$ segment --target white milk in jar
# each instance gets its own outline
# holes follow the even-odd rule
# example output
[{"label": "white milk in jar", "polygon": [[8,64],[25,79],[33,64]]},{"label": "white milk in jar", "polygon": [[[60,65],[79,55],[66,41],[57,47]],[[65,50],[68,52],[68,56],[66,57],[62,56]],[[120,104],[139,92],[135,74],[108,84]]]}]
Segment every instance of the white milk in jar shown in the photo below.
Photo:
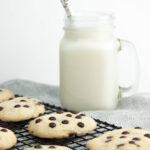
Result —
[{"label": "white milk in jar", "polygon": [[[138,78],[138,66],[136,53],[135,49],[131,43],[127,41],[119,40],[114,36],[113,18],[111,14],[107,14],[101,13],[102,14],[87,16],[74,16],[65,20],[64,35],[61,41],[60,46],[60,99],[63,107],[71,110],[75,110],[79,111],[84,110],[94,110],[111,109],[115,108],[118,102],[118,92],[120,96],[123,92],[124,96],[128,96],[133,94],[136,90]],[[120,60],[126,60],[125,65],[128,60],[131,69],[130,75],[134,78],[132,85],[130,85],[125,87],[119,86],[118,69],[118,52],[122,51],[124,54],[124,51],[128,53],[128,57],[125,52],[125,58]],[[127,73],[129,74],[129,70]]]},{"label": "white milk in jar", "polygon": [[117,63],[118,47],[118,43],[114,35],[114,27],[112,23],[112,16],[107,14],[102,14],[99,16],[94,16],[86,17],[84,16],[72,17],[72,19],[65,19],[66,23],[64,28],[65,32],[64,36],[60,44],[60,97],[62,105],[66,108],[73,110],[87,110],[106,109],[110,109],[115,108],[117,103],[118,89],[118,72]]}]

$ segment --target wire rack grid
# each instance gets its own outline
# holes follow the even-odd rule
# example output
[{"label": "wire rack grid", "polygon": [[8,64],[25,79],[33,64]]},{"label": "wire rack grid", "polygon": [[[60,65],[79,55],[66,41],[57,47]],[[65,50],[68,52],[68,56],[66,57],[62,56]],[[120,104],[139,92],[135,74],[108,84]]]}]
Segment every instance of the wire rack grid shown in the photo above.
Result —
[{"label": "wire rack grid", "polygon": [[[16,135],[18,140],[17,143],[11,150],[22,150],[25,148],[37,145],[48,145],[52,144],[61,145],[69,147],[74,150],[84,150],[86,149],[85,146],[88,140],[92,139],[108,131],[110,131],[115,129],[119,129],[122,127],[118,127],[112,124],[95,119],[95,120],[97,123],[97,128],[93,131],[85,135],[76,136],[68,138],[62,139],[41,139],[37,137],[31,135],[28,131],[27,127],[30,120],[28,121],[26,121],[14,123],[0,121],[0,126],[3,127],[10,129],[15,132]],[[63,109],[63,108],[52,105],[45,103],[46,113],[47,114],[54,112],[61,111],[68,111],[67,109]]]}]

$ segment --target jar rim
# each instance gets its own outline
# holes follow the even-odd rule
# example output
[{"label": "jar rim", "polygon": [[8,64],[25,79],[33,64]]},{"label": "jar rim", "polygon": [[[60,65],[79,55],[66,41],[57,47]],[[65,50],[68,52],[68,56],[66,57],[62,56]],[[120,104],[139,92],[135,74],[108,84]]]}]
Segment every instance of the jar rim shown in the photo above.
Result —
[{"label": "jar rim", "polygon": [[80,20],[84,19],[82,20],[86,19],[90,19],[91,21],[104,20],[109,19],[113,20],[115,19],[115,15],[114,12],[108,11],[102,11],[104,12],[100,11],[84,11],[80,12],[75,12],[74,15],[73,15],[70,17],[68,18],[65,14],[65,20],[72,20],[76,21],[74,20],[78,21],[82,21]]},{"label": "jar rim", "polygon": [[94,11],[90,12],[91,11],[83,11],[85,12],[80,12],[74,13],[74,15],[68,18],[69,17],[65,16],[65,28],[64,26],[65,30],[67,28],[71,28],[69,27],[74,28],[84,26],[84,27],[89,25],[91,27],[98,26],[96,27],[100,26],[107,27],[112,27],[114,26],[114,22],[115,16],[113,12],[107,12],[109,11],[105,12],[97,11],[98,12]]}]

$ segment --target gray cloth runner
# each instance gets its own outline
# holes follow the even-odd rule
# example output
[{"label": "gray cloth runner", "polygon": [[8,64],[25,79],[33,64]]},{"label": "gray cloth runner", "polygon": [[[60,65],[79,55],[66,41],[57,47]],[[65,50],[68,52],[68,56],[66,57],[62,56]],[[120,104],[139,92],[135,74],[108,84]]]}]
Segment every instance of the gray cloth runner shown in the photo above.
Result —
[{"label": "gray cloth runner", "polygon": [[[86,114],[103,121],[107,121],[109,123],[124,127],[132,127],[139,126],[145,129],[150,129],[150,99],[142,97],[143,96],[131,96],[133,97],[123,99],[120,101],[118,106],[116,110],[104,111],[87,111],[85,112]],[[55,86],[52,86],[33,82],[24,80],[13,80],[0,84],[0,88],[4,88],[12,90],[15,93],[21,95],[38,98],[44,101],[57,106],[61,106],[59,100],[58,92],[59,88]]]}]

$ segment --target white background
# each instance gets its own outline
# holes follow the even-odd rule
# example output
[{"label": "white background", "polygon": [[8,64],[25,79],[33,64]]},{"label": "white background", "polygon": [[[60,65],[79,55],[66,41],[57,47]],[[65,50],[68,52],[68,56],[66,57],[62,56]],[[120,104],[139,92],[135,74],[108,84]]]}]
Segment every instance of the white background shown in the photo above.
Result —
[{"label": "white background", "polygon": [[[62,8],[59,0],[0,0],[0,82],[2,82],[10,79],[19,78],[37,81],[49,84],[58,85],[59,83],[59,71],[58,67],[59,61],[59,42],[63,34],[62,25],[63,27],[63,20],[64,12]],[[119,37],[130,40],[136,45],[140,63],[140,70],[141,74],[140,77],[139,92],[149,92],[150,86],[150,4],[149,0],[70,0],[70,5],[72,10],[78,11],[87,10],[96,10],[101,11],[106,10],[115,12],[116,16],[117,34]]]}]

